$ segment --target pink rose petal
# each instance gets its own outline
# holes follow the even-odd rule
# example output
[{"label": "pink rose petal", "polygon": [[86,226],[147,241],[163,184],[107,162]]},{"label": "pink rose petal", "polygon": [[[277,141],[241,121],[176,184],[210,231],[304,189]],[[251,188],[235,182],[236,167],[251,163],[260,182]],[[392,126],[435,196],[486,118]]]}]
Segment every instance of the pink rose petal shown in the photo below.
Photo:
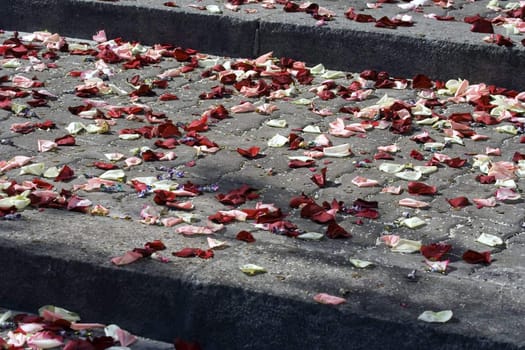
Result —
[{"label": "pink rose petal", "polygon": [[316,295],[315,294],[314,299],[315,301],[322,304],[337,305],[344,303],[346,303],[346,299],[324,293],[320,293]]}]

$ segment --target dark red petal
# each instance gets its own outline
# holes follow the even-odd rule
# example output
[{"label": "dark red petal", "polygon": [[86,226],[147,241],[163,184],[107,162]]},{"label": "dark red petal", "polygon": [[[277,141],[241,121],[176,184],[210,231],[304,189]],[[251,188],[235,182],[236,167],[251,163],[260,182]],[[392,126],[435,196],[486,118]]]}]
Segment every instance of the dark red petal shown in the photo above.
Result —
[{"label": "dark red petal", "polygon": [[292,197],[289,204],[291,208],[299,208],[299,207],[307,204],[311,204],[315,202],[311,197],[309,197],[303,193],[300,196]]},{"label": "dark red petal", "polygon": [[433,87],[433,83],[431,79],[427,76],[422,74],[417,74],[412,80],[412,87],[415,89],[430,89]]},{"label": "dark red petal", "polygon": [[209,216],[208,215],[208,220],[218,223],[225,224],[229,223],[235,220],[235,217],[233,216],[225,215],[221,213],[218,212],[214,214]]},{"label": "dark red petal", "polygon": [[174,345],[176,350],[202,350],[202,349],[199,343],[195,342],[190,342],[183,340],[179,338],[176,338],[174,341]]},{"label": "dark red petal", "polygon": [[108,163],[99,161],[95,161],[92,165],[99,169],[106,170],[118,169],[119,168],[118,165],[117,165],[113,163]]},{"label": "dark red petal", "polygon": [[313,160],[302,161],[300,160],[291,160],[288,164],[289,167],[291,168],[310,167],[315,166],[315,161]]},{"label": "dark red petal", "polygon": [[240,231],[236,236],[236,239],[239,240],[249,243],[252,243],[256,241],[252,234],[250,232],[246,231],[242,230],[244,231]]},{"label": "dark red petal", "polygon": [[445,163],[450,167],[455,168],[459,168],[463,166],[467,161],[466,159],[461,159],[457,157],[455,158],[445,160]]},{"label": "dark red petal", "polygon": [[71,168],[66,165],[64,165],[62,169],[60,171],[58,175],[58,176],[53,180],[58,182],[61,181],[67,181],[73,178],[74,176],[74,172]]},{"label": "dark red petal", "polygon": [[519,162],[521,160],[525,160],[525,154],[521,153],[516,151],[513,156],[512,161],[515,162]]},{"label": "dark red petal", "polygon": [[494,33],[494,30],[492,24],[489,20],[482,18],[480,18],[473,22],[470,30],[473,32],[484,33]]},{"label": "dark red petal", "polygon": [[368,208],[366,208],[355,212],[353,215],[357,217],[359,217],[371,219],[375,219],[379,218],[380,215],[378,211],[374,209]]},{"label": "dark red petal", "polygon": [[475,251],[471,250],[468,250],[463,254],[462,259],[466,262],[472,264],[480,264],[478,263],[490,264],[491,262],[491,255],[490,251],[480,252]]},{"label": "dark red petal", "polygon": [[54,140],[57,145],[62,146],[72,146],[76,144],[76,140],[74,136],[70,135],[67,135],[57,138]]},{"label": "dark red petal", "polygon": [[384,16],[379,19],[376,22],[375,26],[377,27],[384,28],[393,29],[397,28],[397,23],[393,21],[389,18],[386,16]]},{"label": "dark red petal", "polygon": [[327,169],[326,167],[321,169],[320,174],[314,174],[311,178],[311,179],[318,187],[323,188],[326,186],[326,175]]},{"label": "dark red petal", "polygon": [[185,258],[192,257],[196,256],[198,248],[183,248],[182,250],[175,252],[174,252],[171,254],[177,257],[183,257]]},{"label": "dark red petal", "polygon": [[334,221],[331,221],[327,228],[326,235],[326,236],[333,239],[338,238],[347,238],[351,237],[351,234],[349,233],[343,228]]},{"label": "dark red petal", "polygon": [[197,256],[202,259],[209,259],[214,257],[214,253],[213,250],[210,249],[206,250],[197,249],[196,253],[196,257]]},{"label": "dark red petal", "polygon": [[481,175],[481,174],[476,176],[476,180],[482,184],[494,184],[496,181],[496,177],[492,175]]},{"label": "dark red petal", "polygon": [[52,188],[55,186],[45,181],[38,178],[34,178],[32,181],[38,188],[48,190],[54,189]]},{"label": "dark red petal", "polygon": [[374,155],[374,159],[377,160],[393,160],[395,159],[393,155],[387,152],[381,151]]},{"label": "dark red petal", "polygon": [[452,245],[443,243],[431,243],[433,244],[425,245],[421,246],[420,250],[423,256],[428,259],[431,260],[435,261],[437,260],[441,260],[444,254],[445,255],[452,247]]},{"label": "dark red petal", "polygon": [[355,200],[354,199],[353,206],[355,207],[359,210],[368,208],[371,209],[377,209],[378,207],[378,202],[376,201],[369,201],[359,198]]},{"label": "dark red petal", "polygon": [[169,101],[178,100],[179,98],[174,94],[169,93],[165,93],[159,96],[159,98],[160,101]]},{"label": "dark red petal", "polygon": [[429,195],[433,195],[437,193],[437,187],[435,186],[431,186],[421,182],[409,182],[408,185],[408,191],[410,194]]},{"label": "dark red petal", "polygon": [[167,248],[161,240],[155,240],[151,242],[147,242],[145,245],[145,248],[152,249],[156,251],[163,250],[164,250]]},{"label": "dark red petal", "polygon": [[412,151],[411,149],[410,156],[411,158],[422,161],[424,158],[423,154],[422,154],[418,151],[414,149]]},{"label": "dark red petal", "polygon": [[167,149],[172,149],[176,147],[179,143],[176,139],[172,138],[168,138],[170,139],[163,140],[159,140],[155,141],[154,145],[160,148]]},{"label": "dark red petal", "polygon": [[457,208],[461,208],[470,205],[468,198],[467,198],[463,196],[454,198],[450,199],[447,199],[447,201],[452,207]]},{"label": "dark red petal", "polygon": [[147,150],[141,153],[141,155],[142,159],[146,162],[151,161],[157,161],[165,155],[161,152],[155,152],[151,150]]}]

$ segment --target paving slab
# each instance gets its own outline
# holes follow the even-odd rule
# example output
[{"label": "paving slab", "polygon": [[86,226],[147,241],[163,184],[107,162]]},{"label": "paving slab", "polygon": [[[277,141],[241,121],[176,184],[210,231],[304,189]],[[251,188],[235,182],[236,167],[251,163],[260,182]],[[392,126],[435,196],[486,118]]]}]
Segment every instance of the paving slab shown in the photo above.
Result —
[{"label": "paving slab", "polygon": [[[255,57],[272,50],[277,56],[292,57],[313,64],[321,62],[335,69],[358,71],[365,69],[385,70],[400,76],[412,76],[423,72],[436,79],[466,78],[474,82],[485,82],[519,89],[523,79],[525,48],[521,43],[521,35],[508,34],[502,26],[495,26],[495,33],[510,37],[515,43],[514,48],[482,42],[488,34],[470,31],[470,25],[464,22],[465,17],[480,14],[490,19],[504,13],[487,9],[488,1],[456,1],[452,3],[427,2],[413,11],[401,8],[407,2],[385,2],[378,8],[369,9],[362,1],[343,1],[326,0],[315,3],[333,12],[333,18],[320,27],[311,14],[303,12],[284,12],[284,2],[249,1],[232,11],[226,7],[227,2],[182,0],[175,2],[177,7],[167,7],[162,0],[122,0],[118,1],[72,0],[37,1],[31,0],[6,0],[3,4],[3,17],[0,21],[0,26],[5,29],[31,31],[45,29],[73,37],[88,38],[99,29],[105,29],[110,37],[122,37],[128,40],[138,40],[147,44],[172,43],[210,53],[235,57]],[[373,16],[376,20],[385,16],[411,15],[414,26],[392,29],[378,28],[372,23],[362,23],[347,19],[344,13],[351,7],[356,13]],[[440,21],[428,15],[448,16],[454,19]],[[219,13],[209,12],[205,7],[218,6]],[[504,9],[507,3],[502,1],[499,8]],[[265,8],[269,3],[273,8]]]},{"label": "paving slab", "polygon": [[[329,134],[330,124],[340,118],[346,125],[367,120],[339,110],[343,107],[372,107],[389,96],[413,108],[427,89],[375,89],[361,101],[351,101],[338,97],[324,101],[314,93],[330,75],[318,74],[310,85],[296,84],[296,92],[288,98],[248,97],[236,90],[222,98],[207,100],[198,97],[220,84],[204,65],[207,59],[225,67],[237,58],[207,55],[199,48],[201,66],[168,80],[168,89],[154,88],[152,95],[131,100],[128,94],[78,96],[76,88],[84,82],[70,72],[95,70],[95,58],[58,51],[55,64],[40,72],[31,61],[20,59],[18,67],[3,66],[0,75],[7,78],[0,86],[11,86],[14,75],[34,77],[57,98],[47,100],[47,106],[28,108],[25,117],[14,109],[0,110],[0,161],[20,155],[31,157],[33,163],[44,163],[45,167],[69,165],[77,175],[66,183],[47,178],[56,192],[72,189],[105,172],[92,166],[95,161],[109,162],[104,154],[120,152],[127,158],[143,145],[162,153],[168,151],[154,146],[155,139],[126,140],[119,137],[119,130],[148,126],[141,111],[133,117],[101,119],[112,123],[109,133],[76,133],[76,146],[60,146],[54,151],[39,153],[36,140],[53,140],[64,135],[70,122],[96,123],[73,114],[67,108],[92,102],[106,115],[112,107],[147,106],[183,128],[220,104],[230,111],[229,119],[208,119],[209,130],[201,132],[221,149],[216,153],[206,153],[184,144],[176,145],[174,160],[147,162],[125,169],[126,177],[117,191],[74,189],[75,195],[110,209],[106,218],[59,209],[27,207],[16,220],[1,220],[0,263],[3,268],[0,296],[4,307],[30,311],[51,303],[80,313],[85,321],[116,323],[137,334],[167,342],[177,337],[198,341],[204,349],[284,348],[413,349],[519,349],[525,346],[523,334],[524,216],[523,200],[497,202],[497,206],[452,208],[446,199],[465,196],[469,199],[492,197],[497,188],[494,184],[482,185],[474,179],[481,171],[473,167],[474,155],[487,153],[487,147],[501,149],[493,161],[510,161],[522,151],[523,112],[516,112],[496,125],[468,124],[476,133],[490,136],[485,142],[464,138],[462,145],[448,141],[443,151],[427,150],[411,138],[426,131],[437,141],[445,141],[447,125],[424,125],[411,120],[412,133],[394,134],[383,110],[370,120],[387,122],[387,128],[376,127],[343,138]],[[342,201],[349,211],[339,210],[337,222],[352,238],[306,241],[255,227],[253,220],[234,222],[210,237],[225,241],[230,247],[215,251],[212,259],[172,257],[172,253],[188,247],[208,250],[207,235],[187,236],[175,232],[185,223],[172,227],[140,224],[142,208],[149,205],[162,217],[192,214],[195,225],[205,226],[208,217],[221,210],[254,208],[257,202],[274,204],[287,214],[285,219],[297,225],[301,232],[326,233],[327,227],[302,216],[300,208],[290,208],[290,199],[303,193],[319,202]],[[140,197],[130,183],[131,178],[166,176],[166,168],[183,172],[176,182],[218,187],[217,191],[190,198],[196,208],[188,213],[153,203],[153,192]],[[422,176],[421,181],[438,188],[435,196],[420,196],[407,194],[408,182],[378,169],[384,163],[423,165],[437,153],[468,160],[465,166],[455,168],[440,163],[437,173]],[[446,274],[429,272],[420,253],[408,254],[396,253],[379,241],[389,233],[427,244],[440,242],[452,244]],[[304,126],[317,125],[334,145],[349,143],[353,156],[317,159],[314,167],[289,168],[289,156],[301,156],[320,134],[303,132]],[[131,93],[130,80],[136,75],[149,81],[168,69],[184,67],[186,63],[167,56],[139,70],[124,70],[121,63],[109,65],[111,71],[102,81]],[[144,258],[129,265],[115,266],[110,259],[159,239],[166,245],[167,263]],[[81,1],[64,4],[62,10],[73,4],[105,13],[142,10],[142,2],[99,2]],[[442,94],[431,101],[444,101],[433,111],[446,116],[461,112],[474,113],[476,108],[465,99]],[[261,198],[236,206],[224,205],[215,198],[245,184],[257,190]],[[453,310],[453,318],[445,324],[426,324],[417,318],[425,310]],[[22,134],[11,131],[14,123],[46,121],[52,120],[57,128]],[[300,148],[270,147],[267,142],[278,133],[284,136],[296,134],[305,139]],[[351,215],[357,199],[378,202],[378,219]],[[260,107],[268,102],[279,109],[269,113],[232,113],[231,108],[247,100]],[[491,252],[492,264],[467,264],[461,256],[468,249]],[[2,171],[2,181],[30,182],[36,175],[22,174],[18,168]],[[359,79],[359,73],[346,70],[332,79],[335,85],[348,86]],[[397,202],[406,196],[431,203],[429,209],[402,208]],[[343,305],[321,305],[313,299],[320,292],[347,299]],[[239,156],[237,147],[259,146],[264,157],[250,160]],[[378,147],[396,144],[399,149],[391,160],[374,159]],[[476,241],[481,233],[497,235],[505,244],[490,248]],[[326,166],[328,186],[319,189],[309,178]],[[268,272],[251,277],[241,272],[240,267],[248,263],[262,266]],[[426,224],[414,230],[399,224],[403,219],[419,216]],[[378,180],[378,186],[358,187],[352,182],[358,176]],[[256,241],[248,244],[235,238],[241,230],[251,231]],[[375,267],[359,270],[349,258],[371,261]],[[401,196],[381,192],[388,185],[403,187]],[[275,128],[265,124],[272,119],[286,119],[287,127]],[[69,44],[82,43],[96,49],[95,42],[67,37]],[[180,100],[158,101],[164,91],[178,95]],[[83,28],[85,38],[101,28],[97,23]],[[113,35],[142,40],[139,33],[124,31]],[[515,134],[496,131],[498,126],[514,126]],[[426,157],[419,161],[408,156],[414,148]],[[12,99],[15,104],[29,103],[31,95]],[[328,107],[333,114],[323,117],[313,112]],[[14,15],[23,2],[7,3]],[[152,11],[168,11],[159,4],[149,3]],[[303,17],[310,30],[317,29],[308,15]],[[41,2],[27,9],[45,11]],[[524,178],[514,178],[519,192]],[[225,54],[203,42],[203,48]],[[268,51],[246,51],[246,57]],[[33,29],[42,29],[43,23],[35,22]],[[195,10],[199,16],[218,17]],[[6,31],[2,41],[15,35]],[[325,55],[315,62],[325,64]],[[230,14],[250,18],[241,12]],[[123,168],[123,160],[113,162]],[[30,93],[33,88],[20,88]]]}]

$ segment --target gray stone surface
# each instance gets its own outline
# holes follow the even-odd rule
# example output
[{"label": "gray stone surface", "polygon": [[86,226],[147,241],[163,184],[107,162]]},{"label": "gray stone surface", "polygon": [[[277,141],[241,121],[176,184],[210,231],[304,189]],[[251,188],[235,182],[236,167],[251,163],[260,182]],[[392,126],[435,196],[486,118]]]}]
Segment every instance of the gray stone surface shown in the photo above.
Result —
[{"label": "gray stone surface", "polygon": [[[0,19],[0,26],[6,29],[28,31],[46,29],[70,36],[88,38],[99,29],[106,29],[110,37],[121,36],[128,40],[137,40],[149,44],[161,42],[196,48],[204,52],[240,57],[256,56],[272,50],[278,56],[286,56],[312,63],[322,62],[333,68],[354,71],[366,69],[388,70],[391,74],[404,76],[424,73],[434,78],[448,79],[460,77],[519,89],[524,78],[522,64],[525,58],[525,50],[518,35],[511,35],[517,46],[510,48],[486,44],[481,40],[487,34],[471,32],[469,24],[463,22],[464,17],[479,14],[495,17],[495,13],[486,8],[488,1],[457,1],[448,9],[428,3],[418,12],[402,10],[397,3],[385,4],[379,9],[368,9],[362,1],[343,2],[330,0],[316,2],[337,14],[331,22],[321,27],[316,26],[316,20],[306,13],[287,13],[282,10],[282,5],[276,5],[276,9],[264,9],[260,2],[248,3],[235,12],[224,7],[225,2],[181,0],[176,2],[177,7],[166,7],[161,0],[124,0],[113,2],[90,0],[43,1],[27,0],[5,0],[3,4],[3,12],[10,15]],[[369,14],[378,19],[384,16],[392,17],[399,14],[413,15],[414,26],[394,29],[375,28],[373,23],[358,23],[347,19],[344,12],[351,6],[359,13]],[[223,13],[215,14],[189,6],[218,5]],[[427,14],[447,15],[455,17],[455,21],[440,21],[423,16]],[[496,27],[496,33],[507,34],[503,28]],[[245,13],[254,9],[256,13]]]},{"label": "gray stone surface", "polygon": [[[158,175],[157,165],[177,167],[186,172],[183,180],[203,184],[217,183],[222,194],[245,183],[261,191],[260,202],[277,204],[301,230],[325,233],[326,227],[300,217],[300,210],[288,207],[289,199],[304,192],[320,202],[338,199],[349,205],[358,198],[379,201],[380,218],[357,225],[355,216],[337,214],[337,222],[353,235],[350,239],[303,241],[255,229],[251,222],[234,222],[212,237],[229,242],[230,248],[216,251],[213,260],[175,258],[169,254],[185,247],[207,249],[206,236],[188,237],[176,233],[174,228],[142,225],[139,213],[144,205],[153,205],[152,194],[140,199],[129,185],[123,185],[123,193],[81,192],[77,194],[110,209],[109,217],[97,217],[53,209],[26,209],[18,221],[0,221],[0,266],[4,266],[0,286],[0,299],[5,307],[33,311],[47,303],[77,311],[87,321],[118,324],[135,333],[169,342],[176,337],[199,341],[205,349],[326,349],[332,347],[354,349],[517,349],[525,347],[523,291],[524,261],[523,201],[479,209],[472,205],[455,211],[444,199],[456,197],[487,198],[496,187],[475,182],[471,155],[485,152],[486,146],[502,148],[499,160],[511,160],[513,153],[522,151],[519,137],[495,132],[495,126],[474,127],[477,132],[491,136],[488,141],[465,140],[465,146],[451,144],[442,153],[468,159],[468,165],[458,169],[445,166],[420,180],[438,187],[438,196],[419,198],[432,204],[426,211],[400,207],[397,200],[407,197],[407,183],[377,169],[384,162],[424,164],[409,158],[408,153],[419,146],[408,137],[427,129],[436,140],[444,140],[442,131],[423,125],[411,135],[396,135],[387,130],[372,129],[363,137],[338,138],[329,136],[334,144],[350,143],[354,156],[318,160],[315,172],[327,165],[329,186],[321,189],[311,182],[308,168],[289,169],[287,156],[302,155],[302,151],[267,147],[269,137],[296,132],[310,142],[317,136],[295,130],[314,123],[325,132],[336,117],[349,118],[346,123],[360,121],[336,110],[345,105],[370,106],[385,94],[403,101],[418,100],[417,90],[376,89],[368,100],[356,103],[337,98],[329,101],[314,99],[316,108],[328,107],[336,114],[323,118],[309,111],[308,106],[291,104],[291,100],[316,97],[310,90],[326,79],[317,76],[312,85],[298,85],[298,95],[288,100],[269,101],[280,108],[268,116],[255,113],[237,114],[213,124],[204,135],[221,146],[220,152],[197,159],[195,168],[184,165],[196,157],[192,147],[177,145],[175,161],[146,163],[126,170],[127,178]],[[522,46],[506,49],[478,42],[482,34],[470,33],[466,23],[417,22],[415,27],[389,31],[347,21],[340,12],[347,7],[334,2],[322,4],[338,10],[338,19],[319,29],[309,15],[259,9],[257,16],[226,11],[219,17],[179,4],[179,9],[163,8],[162,2],[132,1],[109,2],[87,1],[41,2],[7,1],[0,25],[6,29],[49,30],[85,38],[104,26],[110,38],[117,36],[149,43],[164,42],[230,56],[254,56],[269,51],[337,69],[356,71],[366,68],[384,69],[408,77],[422,72],[441,80],[453,77],[496,83],[522,90],[520,71],[511,63],[523,54]],[[76,146],[38,153],[35,140],[59,138],[70,121],[92,122],[72,115],[66,108],[83,103],[73,92],[80,79],[67,76],[68,71],[92,69],[94,63],[84,57],[59,54],[58,68],[29,74],[46,83],[45,88],[59,97],[47,107],[33,108],[41,120],[53,119],[58,129],[22,135],[9,131],[10,125],[27,120],[0,109],[0,139],[13,140],[14,146],[0,144],[0,161],[23,154],[49,166],[67,164],[75,170],[76,178],[66,183],[53,183],[58,189],[84,183],[87,175],[99,175],[103,172],[90,166],[94,160],[105,160],[103,153],[119,151],[129,156],[131,148],[154,145],[152,140],[121,141],[117,130],[146,124],[118,119],[110,135],[78,134]],[[246,99],[261,105],[266,99],[249,99],[237,93],[219,100],[199,100],[198,95],[219,83],[201,77],[201,68],[169,81],[169,89],[181,100],[160,103],[156,96],[140,98],[140,102],[166,114],[173,122],[189,123],[213,105],[222,104],[228,109]],[[394,233],[408,239],[452,243],[451,268],[446,275],[426,272],[422,254],[397,254],[375,241],[385,233]],[[116,268],[109,259],[158,238],[167,245],[168,265],[146,259]],[[119,65],[112,65],[117,74],[109,82],[129,90],[126,80],[136,74],[148,79],[167,69],[182,65],[168,57],[156,65],[122,72]],[[193,198],[198,226],[218,210],[230,209],[214,199],[215,192]],[[454,318],[446,324],[426,324],[416,319],[423,310],[453,310]],[[491,251],[495,261],[489,266],[467,264],[460,259],[464,250]],[[358,162],[373,158],[378,147],[395,143],[401,148],[392,161],[376,160],[364,169]],[[405,211],[425,219],[426,225],[416,230],[391,226]],[[312,297],[321,292],[346,297],[346,304],[338,306],[318,305]],[[474,241],[482,233],[498,234],[506,244],[492,249]],[[260,146],[266,157],[248,161],[237,154],[237,147]],[[391,59],[354,47],[380,40],[382,52],[397,51]],[[248,263],[264,266],[268,273],[251,277],[243,274],[238,267]],[[380,187],[360,188],[350,182],[357,175],[379,180]],[[472,112],[472,105],[449,103],[438,111],[445,115],[461,111]],[[21,182],[34,178],[14,168],[1,176]],[[357,269],[349,263],[351,257],[375,262],[374,269]],[[406,191],[400,196],[380,193],[382,185],[401,185]],[[249,244],[234,239],[240,230],[252,231],[257,241]],[[121,106],[130,105],[129,96],[108,95],[102,99]],[[269,128],[264,122],[283,117],[290,124],[284,129]],[[355,76],[349,73],[335,82],[347,87]],[[428,56],[434,45],[442,46],[443,55]],[[383,12],[395,15],[395,5],[384,4]],[[0,76],[17,74],[12,68],[2,68]],[[460,25],[466,44],[455,39]],[[420,30],[433,40],[420,39],[416,32]],[[253,208],[256,202],[251,200],[240,208]],[[416,283],[406,276],[416,269]],[[164,216],[178,213],[159,208]],[[418,53],[411,61],[404,51]],[[218,57],[221,64],[230,58]],[[521,189],[523,178],[516,180]]]}]

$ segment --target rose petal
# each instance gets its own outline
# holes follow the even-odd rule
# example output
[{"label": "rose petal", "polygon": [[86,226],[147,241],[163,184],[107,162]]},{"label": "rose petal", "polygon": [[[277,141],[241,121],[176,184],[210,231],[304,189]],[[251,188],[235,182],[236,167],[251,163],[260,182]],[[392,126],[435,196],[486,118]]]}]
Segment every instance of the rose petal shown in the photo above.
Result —
[{"label": "rose petal", "polygon": [[448,321],[452,318],[453,314],[454,313],[450,310],[446,310],[437,312],[427,310],[418,316],[418,320],[431,323],[444,323]]},{"label": "rose petal", "polygon": [[314,299],[315,301],[322,304],[337,305],[344,303],[346,303],[346,299],[324,293],[320,293],[316,295],[315,294]]},{"label": "rose petal", "polygon": [[482,263],[487,265],[491,263],[491,251],[479,252],[472,250],[466,250],[462,256],[462,259],[466,262],[472,264],[477,264]]}]

